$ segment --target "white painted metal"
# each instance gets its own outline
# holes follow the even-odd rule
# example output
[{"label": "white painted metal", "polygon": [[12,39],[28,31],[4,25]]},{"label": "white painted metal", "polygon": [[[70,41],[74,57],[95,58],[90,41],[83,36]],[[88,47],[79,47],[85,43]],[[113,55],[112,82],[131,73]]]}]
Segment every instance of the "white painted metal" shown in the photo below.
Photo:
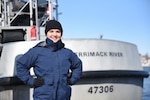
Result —
[{"label": "white painted metal", "polygon": [[[141,66],[140,59],[138,54],[137,47],[133,44],[128,43],[124,42],[115,41],[107,40],[98,40],[93,39],[93,40],[84,39],[80,39],[78,40],[63,40],[67,48],[69,48],[76,52],[83,62],[83,71],[88,71],[107,70],[143,70]],[[9,76],[7,77],[12,76],[14,75],[15,61],[16,57],[26,52],[27,50],[35,45],[40,41],[26,41],[24,42],[18,42],[5,44],[3,47],[0,63],[0,74],[3,76],[1,77]],[[92,54],[92,55],[90,54],[91,52]]]}]

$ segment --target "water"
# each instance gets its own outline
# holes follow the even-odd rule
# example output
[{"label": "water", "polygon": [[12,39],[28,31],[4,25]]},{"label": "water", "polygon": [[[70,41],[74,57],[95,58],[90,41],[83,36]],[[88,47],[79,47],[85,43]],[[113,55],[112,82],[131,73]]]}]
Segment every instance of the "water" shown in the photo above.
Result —
[{"label": "water", "polygon": [[[143,100],[150,100],[150,76],[148,78],[144,78],[144,82],[143,91]],[[148,72],[149,74],[150,75],[150,67],[148,67],[146,68],[145,66],[144,70]]]}]

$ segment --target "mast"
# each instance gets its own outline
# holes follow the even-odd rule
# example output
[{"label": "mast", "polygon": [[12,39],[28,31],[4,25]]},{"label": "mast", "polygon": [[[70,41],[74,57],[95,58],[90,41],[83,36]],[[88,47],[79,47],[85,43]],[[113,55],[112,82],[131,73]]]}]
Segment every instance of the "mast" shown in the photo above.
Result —
[{"label": "mast", "polygon": [[58,20],[58,0],[56,0],[56,20]]}]

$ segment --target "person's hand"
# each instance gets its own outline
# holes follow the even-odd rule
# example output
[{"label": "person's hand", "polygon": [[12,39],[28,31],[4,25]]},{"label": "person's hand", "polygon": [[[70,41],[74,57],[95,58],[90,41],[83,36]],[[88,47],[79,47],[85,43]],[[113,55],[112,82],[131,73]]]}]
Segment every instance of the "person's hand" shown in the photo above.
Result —
[{"label": "person's hand", "polygon": [[73,85],[70,79],[67,79],[67,83],[70,85]]},{"label": "person's hand", "polygon": [[40,78],[35,78],[34,81],[33,86],[35,87],[39,87],[43,85],[44,83],[44,79]]}]

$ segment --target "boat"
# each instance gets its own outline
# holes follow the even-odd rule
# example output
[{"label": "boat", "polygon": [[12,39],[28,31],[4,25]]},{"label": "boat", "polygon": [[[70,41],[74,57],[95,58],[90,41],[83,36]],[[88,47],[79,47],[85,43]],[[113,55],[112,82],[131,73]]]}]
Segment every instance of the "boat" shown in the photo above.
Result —
[{"label": "boat", "polygon": [[[62,39],[66,47],[71,49],[79,56],[83,63],[83,74],[81,78],[78,83],[72,86],[72,93],[71,100],[101,100],[99,99],[106,100],[142,100],[143,90],[143,80],[149,76],[147,72],[143,70],[143,68],[141,65],[140,58],[137,47],[135,44],[130,43],[122,41],[102,39]],[[24,54],[28,50],[34,46],[39,42],[45,40],[44,34],[41,30],[45,30],[43,26],[39,26],[40,23],[35,20],[31,21],[29,26],[11,26],[11,24],[5,26],[5,25],[1,27],[1,36],[0,55],[1,53],[0,60],[0,100],[33,100],[32,96],[33,94],[33,88],[31,88],[22,83],[16,76],[16,60]],[[36,30],[40,30],[34,33],[34,34],[29,30],[33,28],[34,22],[38,24],[35,24]],[[34,76],[33,68],[30,73]],[[32,4],[30,0],[25,3]],[[3,0],[6,4],[10,4],[7,1]],[[48,1],[47,4],[50,4],[51,0]],[[36,11],[36,7],[32,11]],[[38,8],[38,3],[36,3],[36,4]],[[7,35],[11,33],[11,36]]]}]

